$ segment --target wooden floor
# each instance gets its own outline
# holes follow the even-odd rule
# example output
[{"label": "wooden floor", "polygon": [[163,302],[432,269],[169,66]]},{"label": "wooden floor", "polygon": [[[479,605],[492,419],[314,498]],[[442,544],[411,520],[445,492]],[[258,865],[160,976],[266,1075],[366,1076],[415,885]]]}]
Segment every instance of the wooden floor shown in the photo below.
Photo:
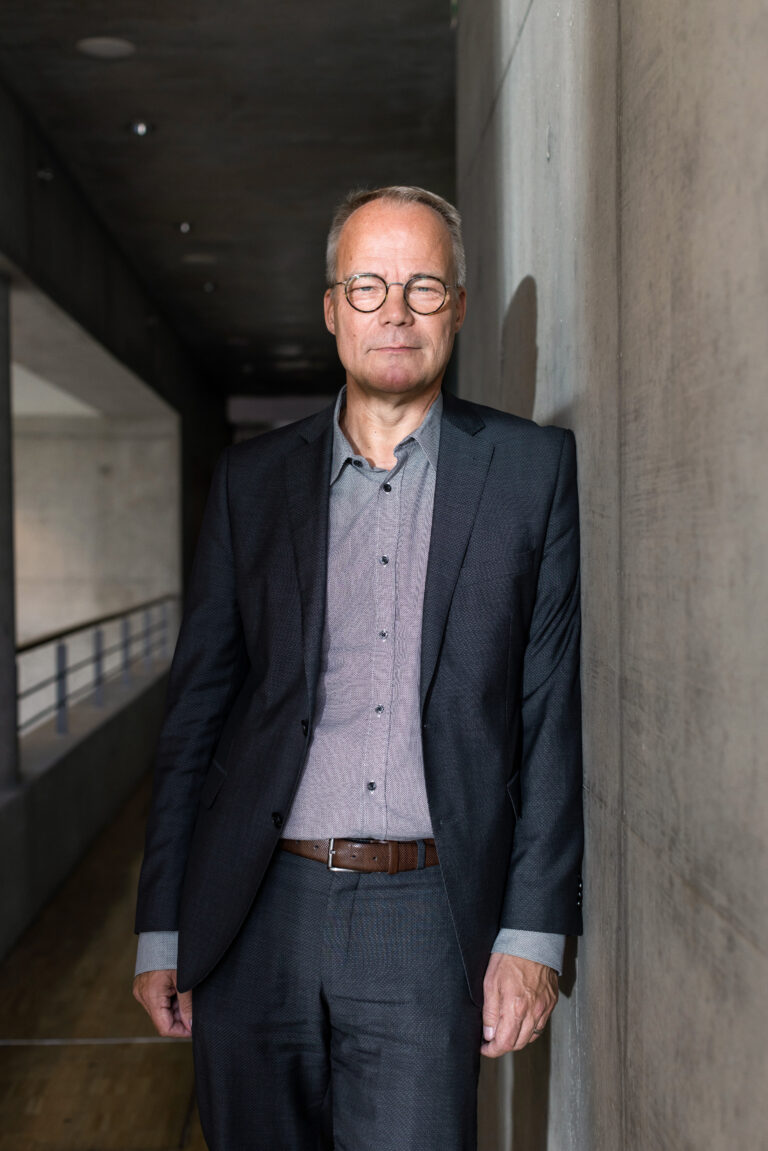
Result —
[{"label": "wooden floor", "polygon": [[130,994],[136,948],[132,920],[149,793],[148,783],[143,784],[111,827],[104,832],[46,910],[0,966],[0,1151],[206,1151],[194,1104],[190,1041],[160,1040]]}]

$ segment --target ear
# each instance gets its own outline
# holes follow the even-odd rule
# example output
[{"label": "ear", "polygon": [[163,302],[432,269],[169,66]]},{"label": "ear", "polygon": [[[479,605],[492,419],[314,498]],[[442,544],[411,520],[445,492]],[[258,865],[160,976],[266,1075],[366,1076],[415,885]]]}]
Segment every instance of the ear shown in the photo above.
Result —
[{"label": "ear", "polygon": [[454,333],[457,333],[463,325],[466,313],[466,289],[462,287],[456,290],[455,318]]},{"label": "ear", "polygon": [[331,334],[336,334],[335,325],[335,315],[333,297],[333,289],[327,288],[324,297],[324,314],[326,327]]}]

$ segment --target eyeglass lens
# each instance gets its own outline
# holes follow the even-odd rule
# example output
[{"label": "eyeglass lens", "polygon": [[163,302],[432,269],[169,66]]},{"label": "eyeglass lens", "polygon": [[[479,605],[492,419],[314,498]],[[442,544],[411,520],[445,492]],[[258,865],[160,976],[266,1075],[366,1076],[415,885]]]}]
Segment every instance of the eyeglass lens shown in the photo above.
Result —
[{"label": "eyeglass lens", "polygon": [[[404,286],[405,301],[414,312],[422,314],[429,314],[439,310],[446,298],[447,290],[441,280],[428,276],[418,276],[410,279]],[[383,304],[387,294],[387,286],[384,279],[374,274],[362,274],[351,277],[347,282],[345,290],[348,301],[357,310],[364,312],[376,311]]]}]

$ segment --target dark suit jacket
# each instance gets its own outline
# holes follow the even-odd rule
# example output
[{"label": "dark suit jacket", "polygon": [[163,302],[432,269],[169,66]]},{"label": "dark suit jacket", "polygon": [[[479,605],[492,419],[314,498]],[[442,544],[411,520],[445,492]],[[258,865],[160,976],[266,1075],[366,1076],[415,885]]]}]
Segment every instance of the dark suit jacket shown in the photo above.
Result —
[{"label": "dark suit jacket", "polygon": [[[582,850],[579,660],[579,541],[574,438],[571,434],[445,395],[423,616],[421,690],[426,788],[443,876],[472,997],[481,1004],[483,974],[499,926],[568,934],[581,932],[580,862]],[[323,628],[333,408],[226,450],[217,464],[200,535],[170,679],[167,712],[159,743],[153,800],[138,899],[136,931],[179,929],[179,988],[193,988],[219,961],[248,913],[291,807],[312,734]]]}]

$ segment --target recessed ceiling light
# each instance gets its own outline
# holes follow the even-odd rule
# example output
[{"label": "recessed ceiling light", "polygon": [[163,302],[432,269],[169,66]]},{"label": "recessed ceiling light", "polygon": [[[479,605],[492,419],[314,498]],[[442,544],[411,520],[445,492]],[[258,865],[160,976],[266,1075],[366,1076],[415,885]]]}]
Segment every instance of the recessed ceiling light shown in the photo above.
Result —
[{"label": "recessed ceiling light", "polygon": [[77,50],[90,57],[107,60],[123,59],[131,56],[136,52],[136,47],[133,43],[126,39],[114,37],[89,37],[79,40],[76,44]]},{"label": "recessed ceiling light", "polygon": [[217,262],[217,257],[214,253],[198,252],[185,253],[182,257],[182,262],[191,265],[215,265]]},{"label": "recessed ceiling light", "polygon": [[54,178],[54,172],[50,166],[42,164],[37,167],[36,174],[38,179],[42,182],[51,182]]},{"label": "recessed ceiling light", "polygon": [[303,349],[302,345],[297,343],[285,343],[276,346],[274,350],[276,356],[281,359],[301,356]]},{"label": "recessed ceiling light", "polygon": [[190,233],[192,229],[192,225],[190,221],[184,220],[178,223],[178,231],[185,235]]},{"label": "recessed ceiling light", "polygon": [[145,137],[154,131],[154,125],[142,119],[136,119],[129,124],[129,129],[131,133],[141,138]]}]

